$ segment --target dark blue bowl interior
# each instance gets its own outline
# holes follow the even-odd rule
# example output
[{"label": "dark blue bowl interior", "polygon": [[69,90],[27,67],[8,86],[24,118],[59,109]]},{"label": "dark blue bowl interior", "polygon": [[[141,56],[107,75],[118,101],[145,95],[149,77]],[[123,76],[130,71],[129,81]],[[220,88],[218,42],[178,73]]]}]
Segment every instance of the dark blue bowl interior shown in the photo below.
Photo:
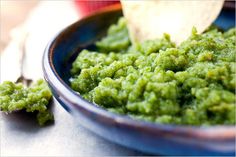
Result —
[{"label": "dark blue bowl interior", "polygon": [[74,29],[69,28],[67,33],[68,36],[61,38],[59,42],[64,44],[58,44],[56,48],[54,50],[54,54],[58,54],[57,55],[53,55],[53,63],[55,67],[55,69],[57,69],[58,74],[65,83],[69,85],[70,74],[70,70],[72,66],[72,63],[75,59],[80,51],[83,49],[95,50],[94,42],[98,40],[105,35],[108,28],[111,24],[116,23],[116,22],[121,15],[122,17],[122,13],[123,12],[115,10],[117,11],[112,11],[111,14],[101,14],[100,18],[96,18],[93,16],[85,20],[82,20],[78,26],[76,26],[80,28],[76,30],[75,31],[73,25],[70,27]]},{"label": "dark blue bowl interior", "polygon": [[220,27],[221,29],[226,30],[230,28],[235,27],[235,9],[223,9],[223,10],[218,17],[214,23],[216,25]]}]

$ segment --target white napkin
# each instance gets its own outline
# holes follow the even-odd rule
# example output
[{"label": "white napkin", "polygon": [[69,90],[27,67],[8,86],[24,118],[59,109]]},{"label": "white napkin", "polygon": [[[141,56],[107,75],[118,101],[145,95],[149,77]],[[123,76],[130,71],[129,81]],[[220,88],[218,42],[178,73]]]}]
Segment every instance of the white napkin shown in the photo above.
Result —
[{"label": "white napkin", "polygon": [[[12,30],[11,35],[12,39],[1,55],[1,64],[0,69],[1,73],[0,78],[0,82],[7,80],[15,82],[21,74],[21,65],[22,67],[22,73],[25,78],[29,79],[36,80],[43,77],[42,70],[42,56],[45,48],[49,41],[61,30],[65,27],[69,25],[79,19],[80,17],[72,1],[41,1],[37,7],[32,10],[25,22],[16,28]],[[25,48],[24,63],[21,63],[22,57],[22,49]]]}]

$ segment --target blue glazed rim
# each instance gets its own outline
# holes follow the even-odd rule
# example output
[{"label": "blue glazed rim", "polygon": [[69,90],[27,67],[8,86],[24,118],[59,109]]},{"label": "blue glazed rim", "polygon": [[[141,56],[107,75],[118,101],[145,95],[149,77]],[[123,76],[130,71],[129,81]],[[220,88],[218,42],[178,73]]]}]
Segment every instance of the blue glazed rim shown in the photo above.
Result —
[{"label": "blue glazed rim", "polygon": [[61,104],[67,111],[73,114],[77,109],[75,108],[82,108],[87,111],[91,112],[91,113],[96,115],[101,116],[107,120],[119,125],[123,125],[129,127],[133,127],[141,129],[151,133],[155,133],[160,134],[160,133],[175,135],[179,137],[183,137],[205,141],[208,140],[220,142],[234,141],[236,136],[235,129],[234,125],[228,125],[222,126],[224,125],[214,126],[188,126],[184,125],[162,124],[152,123],[150,122],[138,120],[133,119],[125,115],[121,115],[110,112],[89,102],[81,97],[81,96],[71,89],[59,75],[53,63],[54,50],[57,45],[58,41],[63,37],[75,27],[80,23],[86,22],[86,19],[111,11],[116,11],[120,10],[119,6],[118,8],[111,8],[102,10],[82,19],[75,23],[69,26],[57,34],[47,46],[43,58],[43,70],[45,79],[49,85],[52,89],[55,97],[59,97],[67,102],[68,106],[63,106],[66,104]]}]

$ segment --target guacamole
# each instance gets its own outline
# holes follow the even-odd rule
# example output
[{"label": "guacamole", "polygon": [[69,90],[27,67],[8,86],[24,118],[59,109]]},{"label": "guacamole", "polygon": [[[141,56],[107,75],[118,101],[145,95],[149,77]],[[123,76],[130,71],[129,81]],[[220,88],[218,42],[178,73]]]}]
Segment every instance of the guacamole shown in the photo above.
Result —
[{"label": "guacamole", "polygon": [[235,92],[236,70],[236,29],[233,28],[225,32],[221,32],[215,28],[210,28],[202,34],[198,34],[194,27],[192,31],[192,35],[178,46],[175,45],[168,34],[164,34],[162,38],[132,45],[130,41],[124,18],[121,18],[117,24],[113,24],[108,30],[107,36],[96,43],[97,51],[82,50],[74,62],[71,71],[72,76],[70,80],[72,89],[76,91],[86,99],[93,103],[106,109],[109,111],[139,119],[157,123],[170,124],[193,125],[218,125],[220,124],[231,125],[235,124]]},{"label": "guacamole", "polygon": [[0,86],[0,110],[8,113],[21,110],[25,110],[27,112],[36,112],[39,125],[43,125],[49,121],[53,121],[53,116],[51,112],[48,109],[48,105],[52,97],[51,91],[49,89],[45,81],[43,80],[39,80],[26,89],[23,85],[24,84],[18,83],[16,84],[12,82],[8,81],[3,82]]}]

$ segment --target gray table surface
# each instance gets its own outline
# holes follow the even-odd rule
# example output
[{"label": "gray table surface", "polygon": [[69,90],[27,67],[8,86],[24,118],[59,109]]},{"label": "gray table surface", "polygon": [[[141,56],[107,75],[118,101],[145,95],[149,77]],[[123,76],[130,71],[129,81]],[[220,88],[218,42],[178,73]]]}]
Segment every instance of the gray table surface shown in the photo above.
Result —
[{"label": "gray table surface", "polygon": [[0,129],[1,127],[0,134],[0,156],[95,156],[125,156],[144,155],[143,153],[132,150],[118,145],[110,142],[96,135],[88,130],[84,128],[76,122],[72,116],[68,113],[54,100],[54,104],[52,106],[52,110],[54,114],[55,121],[54,124],[49,125],[45,127],[39,127],[35,121],[35,119],[30,118],[33,116],[26,115],[22,113],[18,113],[8,114],[0,113]]}]

